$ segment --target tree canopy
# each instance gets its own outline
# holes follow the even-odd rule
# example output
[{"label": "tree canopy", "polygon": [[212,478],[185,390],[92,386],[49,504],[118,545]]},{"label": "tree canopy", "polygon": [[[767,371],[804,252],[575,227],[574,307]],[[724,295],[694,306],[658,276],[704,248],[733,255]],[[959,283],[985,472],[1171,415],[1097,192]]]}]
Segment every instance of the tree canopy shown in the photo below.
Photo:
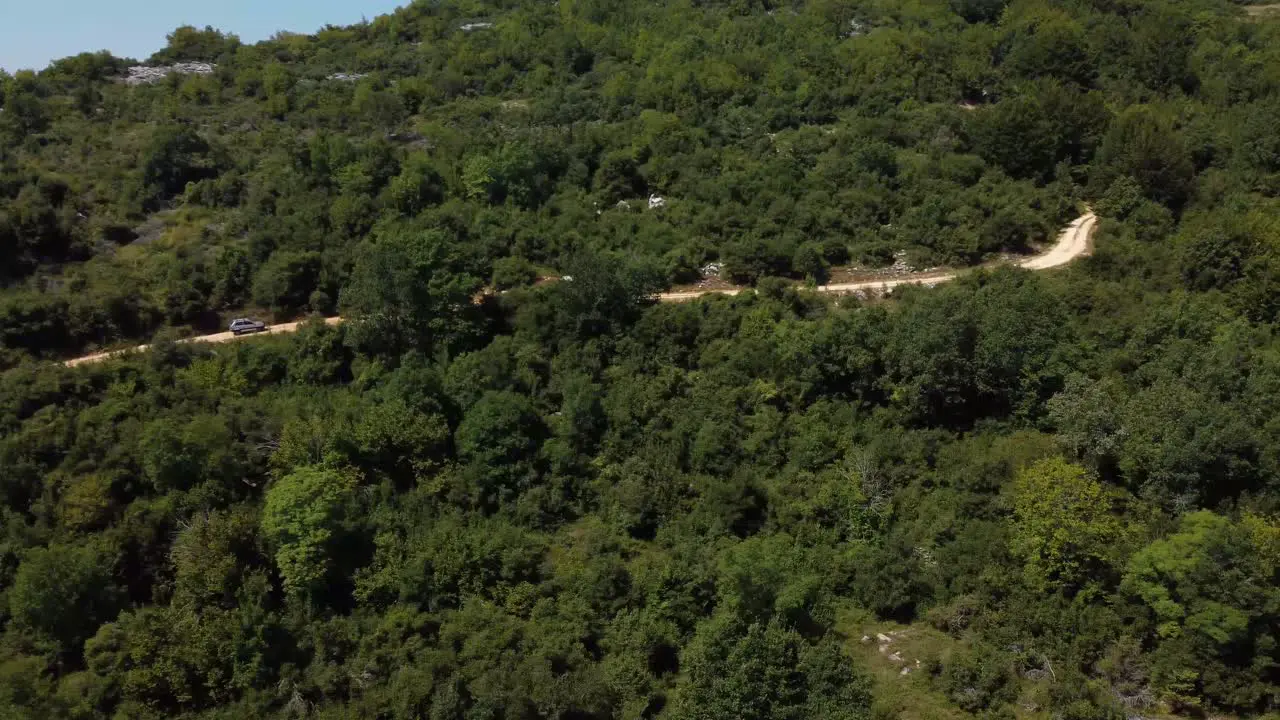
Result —
[{"label": "tree canopy", "polygon": [[[247,44],[217,28],[181,27],[145,62],[90,52],[0,79],[0,718],[858,719],[917,718],[1268,718],[1280,711],[1280,252],[1280,24],[1265,11],[1216,0],[1051,3],[1044,0],[562,1],[417,2],[366,22]],[[1099,218],[1086,258],[1045,273],[1007,267],[1089,209]],[[812,285],[947,268],[955,282],[846,297],[808,292]],[[300,322],[297,330],[219,343],[175,342],[241,317]],[[146,342],[148,349],[70,368],[57,360]],[[660,304],[656,291],[745,288],[755,290]]]}]

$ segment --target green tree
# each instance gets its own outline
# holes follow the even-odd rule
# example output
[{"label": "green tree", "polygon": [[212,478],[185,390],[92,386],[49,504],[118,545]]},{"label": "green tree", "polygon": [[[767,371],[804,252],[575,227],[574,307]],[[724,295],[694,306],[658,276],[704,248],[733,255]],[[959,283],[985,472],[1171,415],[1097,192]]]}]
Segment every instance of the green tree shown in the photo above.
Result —
[{"label": "green tree", "polygon": [[1004,54],[1002,61],[1004,68],[1026,79],[1047,78],[1052,77],[1082,85],[1090,85],[1097,72],[1089,52],[1085,28],[1066,12],[1048,9],[1044,6],[1032,6],[1036,9],[1013,15],[1005,29]]},{"label": "green tree", "polygon": [[537,450],[546,433],[541,420],[527,397],[510,392],[488,391],[467,412],[457,429],[454,439],[459,458],[468,465],[477,488],[478,502],[485,507],[496,507],[529,488],[536,478],[537,469],[534,463]]},{"label": "green tree", "polygon": [[69,479],[64,487],[58,510],[60,524],[74,531],[93,531],[102,529],[113,512],[113,502],[112,493],[113,479],[111,475],[96,474]]},{"label": "green tree", "polygon": [[1073,165],[1090,161],[1109,120],[1101,94],[1083,93],[1057,83],[1044,81],[1027,86],[1021,93],[975,112],[971,131],[977,152],[1015,177],[1032,178],[1043,181],[1052,177],[1059,163],[1065,160]]},{"label": "green tree", "polygon": [[43,548],[34,548],[27,552],[19,565],[8,594],[9,612],[15,627],[32,633],[39,639],[52,642],[55,648],[68,653],[78,653],[83,642],[95,632],[101,623],[112,620],[122,605],[122,598],[112,573],[112,560],[108,554],[91,544],[77,545],[54,545]]},{"label": "green tree", "polygon": [[286,589],[293,594],[305,595],[321,591],[331,566],[331,558],[342,521],[354,496],[357,481],[348,473],[323,467],[305,466],[279,478],[267,490],[261,521],[264,535],[275,549],[275,559]]},{"label": "green tree", "polygon": [[1245,222],[1233,213],[1224,211],[1207,217],[1190,218],[1184,223],[1175,240],[1180,250],[1180,267],[1183,278],[1189,287],[1199,290],[1226,289],[1244,277],[1247,262],[1259,249]]},{"label": "green tree", "polygon": [[1237,522],[1208,511],[1196,511],[1183,517],[1176,532],[1152,543],[1131,557],[1120,589],[1141,601],[1154,623],[1153,641],[1158,644],[1153,661],[1153,679],[1166,698],[1185,708],[1203,707],[1207,704],[1243,709],[1257,707],[1270,695],[1269,685],[1248,668],[1268,667],[1277,663],[1277,617],[1280,595],[1274,580],[1280,567],[1280,526],[1265,518],[1247,515]]},{"label": "green tree", "polygon": [[50,110],[44,99],[49,89],[39,80],[34,72],[23,70],[12,76],[4,75],[0,77],[4,82],[0,84],[0,97],[3,101],[4,113],[0,114],[0,129],[14,145],[35,133],[43,132],[47,128],[50,121]]},{"label": "green tree", "polygon": [[601,206],[609,207],[620,201],[642,197],[647,194],[647,184],[633,156],[625,152],[614,152],[603,158],[593,184],[599,192]]},{"label": "green tree", "polygon": [[152,56],[151,63],[164,63],[188,61],[200,61],[213,62],[219,60],[223,54],[234,52],[240,45],[240,39],[234,35],[228,35],[210,26],[201,29],[188,25],[182,25],[167,35],[167,46]]},{"label": "green tree", "polygon": [[1036,413],[1058,388],[1063,367],[1057,362],[1056,349],[1073,333],[1056,301],[1034,277],[999,273],[980,281],[982,286],[971,292],[953,286],[905,300],[901,315],[888,335],[882,349],[892,401],[921,421],[933,424],[967,424],[984,415],[1005,413],[1019,402],[1017,412]]},{"label": "green tree", "polygon": [[174,571],[174,605],[197,610],[206,607],[223,607],[229,609],[235,606],[239,588],[245,583],[248,573],[262,561],[257,532],[259,522],[255,513],[247,507],[237,507],[227,511],[215,511],[196,516],[174,541],[169,553]]},{"label": "green tree", "polygon": [[405,118],[406,110],[400,98],[395,94],[377,87],[369,81],[362,81],[357,87],[353,97],[351,109],[354,116],[362,118],[379,128],[388,131],[393,129]]},{"label": "green tree", "polygon": [[189,126],[169,124],[158,128],[153,134],[141,160],[143,184],[151,194],[153,202],[159,203],[183,192],[188,183],[216,176],[217,168],[208,142]]},{"label": "green tree", "polygon": [[998,20],[1001,14],[1008,3],[1008,0],[952,0],[950,4],[953,10],[967,21],[972,23],[985,22],[989,23]]},{"label": "green tree", "polygon": [[791,262],[793,271],[803,275],[805,279],[819,285],[826,285],[827,275],[827,265],[821,250],[816,244],[807,243],[798,247]]},{"label": "green tree", "polygon": [[1195,169],[1183,137],[1173,126],[1172,120],[1152,107],[1135,106],[1125,110],[1117,117],[1104,137],[1098,156],[1097,178],[1105,188],[1118,178],[1128,176],[1133,177],[1149,198],[1174,208],[1180,207],[1188,197],[1194,177]]},{"label": "green tree", "polygon": [[1093,467],[1104,468],[1113,467],[1121,454],[1124,442],[1123,420],[1121,416],[1125,395],[1122,385],[1115,377],[1096,381],[1077,373],[1068,376],[1062,391],[1054,396],[1048,403],[1049,415],[1057,429],[1059,439],[1076,458],[1087,460]]},{"label": "green tree", "polygon": [[1082,467],[1056,457],[1037,462],[1018,472],[1013,483],[1014,525],[1010,541],[1013,553],[1023,561],[1026,579],[1034,585],[1077,591],[1091,583],[1104,582],[1115,560],[1116,543],[1122,538],[1122,528],[1107,490]]},{"label": "green tree", "polygon": [[538,278],[536,270],[528,260],[515,256],[497,259],[493,266],[492,282],[495,289],[500,291],[532,285]]},{"label": "green tree", "polygon": [[233,246],[223,248],[218,252],[214,261],[212,274],[213,286],[209,301],[210,306],[216,309],[241,307],[248,298],[252,282],[252,267],[249,257],[240,247]]},{"label": "green tree", "polygon": [[955,653],[944,666],[942,674],[942,684],[949,698],[960,708],[971,713],[976,713],[989,708],[995,708],[1016,698],[1016,689],[1012,658],[989,645],[981,644],[965,651]]},{"label": "green tree", "polygon": [[442,201],[444,194],[443,179],[425,153],[413,153],[404,161],[400,174],[392,178],[386,189],[390,204],[403,214],[411,217]]},{"label": "green tree", "polygon": [[[629,261],[609,255],[581,252],[565,263],[565,278],[553,285],[546,299],[551,307],[525,306],[523,317],[516,318],[519,326],[536,337],[542,336],[563,341],[612,336],[636,320],[643,308],[652,303],[652,295],[661,286],[662,272],[655,263]],[[541,317],[539,311],[550,310],[551,318]]]},{"label": "green tree", "polygon": [[450,253],[447,240],[440,233],[416,234],[399,232],[380,235],[360,253],[350,281],[340,295],[340,305],[349,322],[348,337],[356,348],[396,354],[412,348],[427,352],[467,346],[478,332],[478,315],[471,297],[479,290],[480,281],[462,270]]},{"label": "green tree", "polygon": [[252,298],[255,303],[281,313],[293,311],[306,307],[312,293],[316,289],[321,269],[321,261],[319,253],[282,250],[274,253],[259,269],[255,275],[252,287]]},{"label": "green tree", "polygon": [[682,668],[687,670],[687,680],[678,690],[671,712],[673,718],[699,720],[816,718],[850,720],[869,717],[869,695],[867,682],[853,673],[848,662],[828,640],[811,647],[793,630],[777,619],[764,623],[744,624],[728,615],[719,615],[704,624],[691,644]]}]

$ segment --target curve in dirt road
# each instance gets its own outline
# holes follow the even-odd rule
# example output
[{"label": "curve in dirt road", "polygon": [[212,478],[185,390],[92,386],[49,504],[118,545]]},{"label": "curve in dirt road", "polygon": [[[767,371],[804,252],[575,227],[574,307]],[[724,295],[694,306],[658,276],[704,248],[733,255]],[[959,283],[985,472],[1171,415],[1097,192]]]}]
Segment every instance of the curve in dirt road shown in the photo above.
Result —
[{"label": "curve in dirt road", "polygon": [[[1045,270],[1065,265],[1088,252],[1090,240],[1097,224],[1097,218],[1091,211],[1071,223],[1062,230],[1056,243],[1047,252],[1013,263],[1019,267],[1033,271]],[[918,274],[898,278],[826,285],[807,289],[821,293],[843,293],[873,290],[886,290],[903,285],[933,285],[954,280],[968,270],[944,273]],[[210,343],[223,343],[250,338],[262,334],[281,334],[295,332],[305,321],[271,325],[265,332],[238,336],[228,332],[182,339],[179,343],[205,342]],[[733,288],[729,289],[711,289],[683,292],[661,293],[654,297],[660,302],[685,302],[713,294],[736,295],[753,288]],[[65,361],[64,365],[69,367],[100,362],[125,354],[146,351],[151,345],[145,345],[89,355]],[[324,319],[326,325],[335,325],[344,321],[340,316]]]},{"label": "curve in dirt road", "polygon": [[[1075,220],[1062,230],[1056,243],[1047,252],[1013,263],[1019,267],[1034,271],[1046,270],[1066,264],[1087,253],[1089,249],[1089,242],[1096,227],[1097,217],[1090,211]],[[923,273],[898,278],[833,284],[807,288],[811,291],[822,293],[845,293],[863,290],[885,290],[904,285],[933,285],[953,280],[969,270],[944,273]],[[686,292],[664,293],[657,296],[662,302],[681,302],[693,300],[709,294],[736,295],[751,288],[713,289]]]}]

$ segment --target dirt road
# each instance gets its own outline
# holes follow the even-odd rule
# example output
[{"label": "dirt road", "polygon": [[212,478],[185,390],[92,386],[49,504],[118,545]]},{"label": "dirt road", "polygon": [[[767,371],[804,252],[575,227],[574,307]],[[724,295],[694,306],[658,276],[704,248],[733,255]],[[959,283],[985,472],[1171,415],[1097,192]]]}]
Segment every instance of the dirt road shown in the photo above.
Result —
[{"label": "dirt road", "polygon": [[[226,332],[177,340],[178,343],[204,342],[211,343],[222,343],[245,339],[259,335],[291,333],[295,332],[306,321],[297,321],[270,326],[265,332],[242,335],[236,335],[231,332]],[[65,361],[64,365],[71,367],[83,364],[100,362],[107,359],[127,353],[145,351],[151,346],[145,344],[138,346],[115,351],[94,354]],[[323,320],[326,324],[331,325],[338,324],[343,320],[339,317],[334,317]]]},{"label": "dirt road", "polygon": [[[1096,227],[1097,217],[1091,212],[1075,220],[1063,230],[1054,246],[1044,253],[1016,262],[1017,266],[1033,271],[1046,270],[1066,264],[1088,252],[1090,239]],[[809,290],[822,293],[847,293],[859,291],[881,291],[908,284],[933,285],[953,280],[964,271],[947,273],[923,273],[891,279],[834,284],[816,287]],[[659,302],[685,302],[710,294],[736,295],[752,288],[735,288],[719,290],[710,289],[686,292],[662,293],[656,296]],[[127,353],[146,351],[150,345],[141,345],[132,348],[84,356],[63,362],[68,367],[98,362]],[[235,336],[231,331],[179,340],[180,343],[200,342],[219,343],[250,338],[256,335]],[[271,326],[264,334],[294,333],[304,322],[292,322]],[[343,322],[341,316],[324,319],[326,324],[333,325]]]},{"label": "dirt road", "polygon": [[[1055,244],[1047,252],[1016,262],[1017,266],[1034,271],[1045,270],[1064,265],[1088,252],[1090,239],[1096,227],[1097,217],[1090,211],[1064,228]],[[811,288],[811,291],[823,293],[847,293],[859,291],[879,291],[910,284],[930,286],[953,280],[965,271],[944,273],[921,273],[897,278],[825,285]],[[710,294],[734,295],[751,288],[734,288],[721,290],[705,290],[659,294],[658,299],[664,302],[685,302]]]}]

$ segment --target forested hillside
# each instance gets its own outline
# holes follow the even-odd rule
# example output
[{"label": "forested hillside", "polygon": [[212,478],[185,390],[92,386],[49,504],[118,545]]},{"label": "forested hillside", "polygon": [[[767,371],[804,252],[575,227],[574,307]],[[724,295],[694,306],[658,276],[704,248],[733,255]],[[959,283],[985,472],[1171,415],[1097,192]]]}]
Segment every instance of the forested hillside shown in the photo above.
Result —
[{"label": "forested hillside", "polygon": [[[179,28],[149,60],[86,54],[0,78],[0,657],[0,718],[663,718],[668,720],[1277,717],[1280,692],[1280,21],[1220,0],[652,0],[420,2],[366,23],[247,45],[214,29]],[[888,265],[963,267],[1039,247],[1087,204],[1102,217],[1092,257],[1060,271],[979,270],[946,287],[901,289],[890,300],[820,297],[804,286]],[[280,319],[341,313],[347,322],[220,346],[172,342],[245,314]],[[758,292],[658,306],[655,290],[707,280],[708,265]],[[149,352],[74,369],[53,360],[156,337]]]}]

